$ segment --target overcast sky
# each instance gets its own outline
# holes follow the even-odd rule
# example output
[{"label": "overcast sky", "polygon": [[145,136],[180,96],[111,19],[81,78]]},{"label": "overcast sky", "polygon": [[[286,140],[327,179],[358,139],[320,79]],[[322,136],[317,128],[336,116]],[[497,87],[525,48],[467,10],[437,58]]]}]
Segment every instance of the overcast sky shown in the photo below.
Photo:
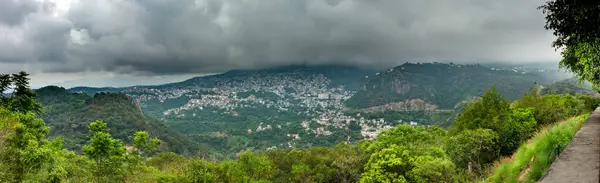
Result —
[{"label": "overcast sky", "polygon": [[36,87],[53,84],[69,87],[76,85],[101,86],[122,86],[140,84],[155,84],[181,80],[198,75],[221,72],[231,69],[260,68],[306,62],[310,64],[334,63],[376,67],[391,67],[408,61],[501,62],[521,63],[532,62],[558,62],[560,56],[550,45],[554,38],[551,33],[543,29],[544,19],[541,11],[536,9],[545,0],[188,0],[0,0],[0,73],[24,70],[32,73],[32,85]]}]

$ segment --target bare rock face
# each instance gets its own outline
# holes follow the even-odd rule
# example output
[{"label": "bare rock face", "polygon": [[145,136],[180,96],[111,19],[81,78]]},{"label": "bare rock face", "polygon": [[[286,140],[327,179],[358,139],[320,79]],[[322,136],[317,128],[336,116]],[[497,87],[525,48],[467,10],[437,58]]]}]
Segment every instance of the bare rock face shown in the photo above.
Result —
[{"label": "bare rock face", "polygon": [[409,83],[405,83],[403,84],[399,87],[395,88],[397,94],[401,94],[401,95],[409,93],[411,88],[411,84]]}]

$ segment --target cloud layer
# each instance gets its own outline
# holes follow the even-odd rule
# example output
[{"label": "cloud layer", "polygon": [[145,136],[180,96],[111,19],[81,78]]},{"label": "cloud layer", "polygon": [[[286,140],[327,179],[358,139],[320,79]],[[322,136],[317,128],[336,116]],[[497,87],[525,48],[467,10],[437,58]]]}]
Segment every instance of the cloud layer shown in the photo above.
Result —
[{"label": "cloud layer", "polygon": [[408,61],[435,61],[480,62],[494,61],[521,62],[558,61],[559,56],[550,46],[553,36],[543,29],[544,20],[541,12],[535,9],[545,0],[514,0],[492,1],[470,0],[241,0],[78,0],[70,1],[0,0],[0,49],[0,71],[9,70],[11,65],[26,65],[30,72],[54,73],[103,72],[123,73],[137,75],[155,75],[221,72],[229,69],[266,67],[300,63],[318,64],[331,63],[381,67],[393,66]]}]

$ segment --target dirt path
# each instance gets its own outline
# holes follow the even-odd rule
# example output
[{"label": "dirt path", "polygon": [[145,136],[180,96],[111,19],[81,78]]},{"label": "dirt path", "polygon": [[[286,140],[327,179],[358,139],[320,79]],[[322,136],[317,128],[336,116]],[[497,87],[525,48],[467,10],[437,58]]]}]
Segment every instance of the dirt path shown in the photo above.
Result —
[{"label": "dirt path", "polygon": [[586,122],[576,134],[573,140],[553,163],[546,174],[539,182],[542,183],[598,183],[600,174],[600,108],[597,108]]}]

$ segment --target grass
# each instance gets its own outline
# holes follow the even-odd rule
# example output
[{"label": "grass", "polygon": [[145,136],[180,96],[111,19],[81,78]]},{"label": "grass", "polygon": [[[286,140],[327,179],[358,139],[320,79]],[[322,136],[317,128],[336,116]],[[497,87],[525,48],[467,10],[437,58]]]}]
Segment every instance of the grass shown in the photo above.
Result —
[{"label": "grass", "polygon": [[590,115],[588,114],[571,118],[567,120],[553,124],[540,130],[529,142],[524,144],[514,153],[512,157],[501,162],[495,167],[491,175],[485,182],[535,182],[543,176],[554,160],[560,153],[571,141],[576,133]]}]

